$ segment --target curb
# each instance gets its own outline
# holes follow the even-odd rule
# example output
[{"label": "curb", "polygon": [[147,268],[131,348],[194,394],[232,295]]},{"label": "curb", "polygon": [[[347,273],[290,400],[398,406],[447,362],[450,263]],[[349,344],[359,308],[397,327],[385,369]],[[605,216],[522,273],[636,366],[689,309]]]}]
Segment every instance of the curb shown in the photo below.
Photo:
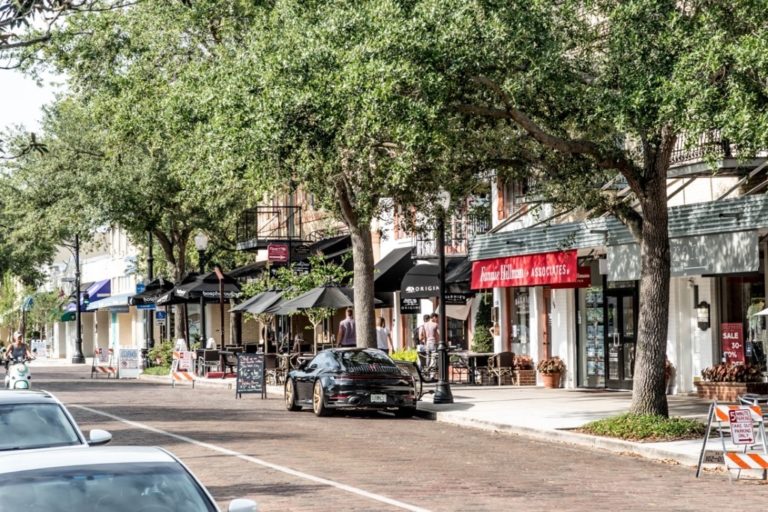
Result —
[{"label": "curb", "polygon": [[[194,387],[218,388],[220,389],[235,390],[235,379],[198,379],[194,381]],[[137,380],[159,384],[164,384],[170,386],[172,383],[170,376],[164,376],[140,374]],[[267,398],[274,397],[272,398],[282,397],[283,391],[282,386],[266,385]],[[192,387],[192,381],[180,381],[175,383],[175,387]]]},{"label": "curb", "polygon": [[624,455],[632,455],[663,462],[673,461],[682,465],[695,467],[698,463],[698,458],[656,446],[643,446],[638,443],[616,439],[606,438],[560,430],[539,430],[534,428],[498,423],[491,421],[462,417],[447,412],[419,411],[421,416],[441,422],[472,428],[519,435],[528,438],[540,441],[553,442],[601,450]]}]

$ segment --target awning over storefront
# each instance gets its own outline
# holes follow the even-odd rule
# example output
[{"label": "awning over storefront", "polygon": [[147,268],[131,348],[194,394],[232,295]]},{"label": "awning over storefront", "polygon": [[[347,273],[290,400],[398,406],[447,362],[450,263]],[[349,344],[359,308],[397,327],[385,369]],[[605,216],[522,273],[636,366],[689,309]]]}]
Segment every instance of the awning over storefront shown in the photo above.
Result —
[{"label": "awning over storefront", "polygon": [[[110,296],[111,292],[111,280],[103,280],[92,283],[85,291],[86,292],[80,294],[80,300],[79,298],[81,312],[87,310],[83,302],[85,294],[87,294],[89,298],[89,302],[93,302]],[[74,302],[70,302],[65,309],[66,312],[75,312],[76,307]],[[62,316],[62,321],[64,321]]]},{"label": "awning over storefront", "polygon": [[577,268],[577,251],[573,250],[553,252],[482,260],[473,262],[471,288],[476,290],[497,287],[531,286],[572,283],[576,282],[578,277]]},{"label": "awning over storefront", "polygon": [[397,248],[388,253],[378,262],[374,265],[374,289],[376,293],[385,292],[394,292],[399,290],[403,279],[407,272],[414,266],[414,262],[412,258],[412,247],[406,247],[402,248]]},{"label": "awning over storefront", "polygon": [[439,296],[439,266],[435,264],[421,263],[411,268],[404,276],[401,283],[401,297],[414,299],[427,298],[433,298]]},{"label": "awning over storefront", "polygon": [[93,311],[103,309],[107,309],[111,311],[128,312],[129,308],[129,300],[133,294],[127,293],[115,295],[89,303],[86,309],[88,311]]},{"label": "awning over storefront", "polygon": [[[756,231],[740,231],[736,232],[674,238],[670,239],[671,266],[670,271],[671,276],[678,277],[697,275],[710,275],[754,272],[759,269],[759,258],[758,235]],[[607,248],[608,280],[613,281],[632,281],[640,279],[640,249],[638,244],[624,244]]]}]

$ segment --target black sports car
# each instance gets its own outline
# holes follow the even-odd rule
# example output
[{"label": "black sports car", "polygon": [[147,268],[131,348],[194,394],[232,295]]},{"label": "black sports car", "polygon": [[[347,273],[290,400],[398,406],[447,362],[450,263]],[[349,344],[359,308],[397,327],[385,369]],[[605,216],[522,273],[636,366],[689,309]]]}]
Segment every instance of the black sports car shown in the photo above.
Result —
[{"label": "black sports car", "polygon": [[417,400],[413,377],[402,370],[383,351],[376,349],[344,348],[346,349],[328,349],[319,353],[310,361],[290,372],[286,380],[284,393],[286,408],[291,411],[298,411],[304,406],[311,406],[317,416],[326,416],[334,409],[392,410],[398,417],[410,417],[415,413]]}]

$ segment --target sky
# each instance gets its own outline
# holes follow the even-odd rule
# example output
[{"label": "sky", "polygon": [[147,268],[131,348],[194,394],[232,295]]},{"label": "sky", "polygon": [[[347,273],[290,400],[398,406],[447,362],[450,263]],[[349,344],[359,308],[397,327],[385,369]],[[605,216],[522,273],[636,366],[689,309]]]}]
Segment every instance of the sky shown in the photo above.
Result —
[{"label": "sky", "polygon": [[13,70],[0,70],[0,131],[4,131],[8,126],[23,124],[28,131],[39,131],[39,124],[42,117],[42,106],[53,101],[54,95],[58,88],[53,82],[52,78],[48,77],[42,87],[38,86],[34,80],[27,78],[20,72]]}]

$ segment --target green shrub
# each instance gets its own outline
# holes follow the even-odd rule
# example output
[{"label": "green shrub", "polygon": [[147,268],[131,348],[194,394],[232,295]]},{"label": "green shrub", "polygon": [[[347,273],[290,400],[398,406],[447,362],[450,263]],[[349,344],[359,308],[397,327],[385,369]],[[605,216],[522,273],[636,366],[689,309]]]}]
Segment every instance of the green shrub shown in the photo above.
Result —
[{"label": "green shrub", "polygon": [[155,366],[144,369],[142,373],[148,375],[153,375],[168,376],[170,373],[170,366]]},{"label": "green shrub", "polygon": [[486,293],[481,299],[476,318],[472,343],[471,348],[474,352],[493,352],[493,337],[490,331],[492,326],[491,317],[491,300]]},{"label": "green shrub", "polygon": [[410,348],[401,349],[390,354],[390,357],[395,360],[401,361],[416,362],[418,361],[418,354],[416,349]]},{"label": "green shrub", "polygon": [[635,415],[630,413],[591,422],[583,426],[579,431],[599,436],[612,437],[633,441],[667,441],[702,438],[705,431],[705,425],[697,420],[681,418],[669,418],[651,415]]},{"label": "green shrub", "polygon": [[165,340],[158,344],[157,344],[149,351],[148,356],[150,363],[154,366],[165,366],[170,367],[172,362],[172,358],[174,343],[170,340]]}]

